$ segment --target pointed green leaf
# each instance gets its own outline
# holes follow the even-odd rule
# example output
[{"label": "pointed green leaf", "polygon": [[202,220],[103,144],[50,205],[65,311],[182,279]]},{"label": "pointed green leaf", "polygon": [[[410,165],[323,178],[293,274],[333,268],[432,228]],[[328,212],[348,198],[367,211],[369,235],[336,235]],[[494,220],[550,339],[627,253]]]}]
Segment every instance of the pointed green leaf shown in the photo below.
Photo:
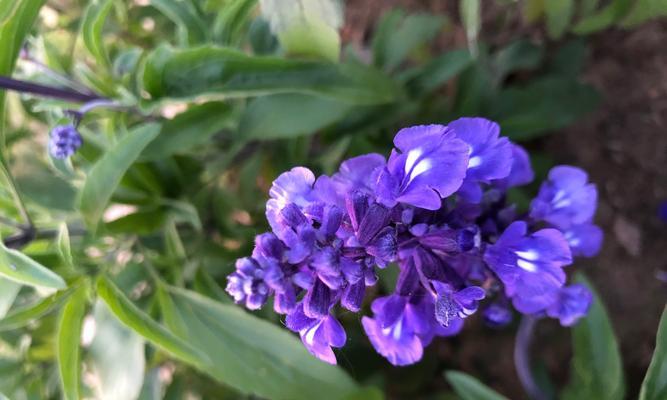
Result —
[{"label": "pointed green leaf", "polygon": [[160,130],[160,125],[155,123],[149,123],[134,129],[127,133],[110,149],[98,160],[89,172],[78,199],[79,207],[87,223],[94,231],[114,191],[125,173],[136,160],[143,150],[158,134]]},{"label": "pointed green leaf", "polygon": [[623,18],[630,10],[634,2],[633,0],[612,0],[608,5],[598,12],[582,19],[573,27],[572,31],[578,34],[584,35],[593,33],[609,27]]},{"label": "pointed green leaf", "polygon": [[57,250],[59,255],[62,260],[68,267],[73,268],[74,266],[73,258],[71,253],[71,249],[69,233],[68,228],[66,223],[61,223],[58,234],[56,242]]},{"label": "pointed green leaf", "polygon": [[194,365],[198,365],[204,360],[208,360],[205,351],[201,352],[166,329],[132,303],[116,285],[106,277],[100,277],[97,282],[97,292],[99,296],[106,304],[114,315],[124,324],[159,348],[185,361]]},{"label": "pointed green leaf", "polygon": [[150,4],[161,12],[177,25],[179,31],[180,43],[184,45],[194,45],[205,41],[207,37],[206,22],[201,19],[191,1],[168,0],[151,0]]},{"label": "pointed green leaf", "polygon": [[0,242],[0,276],[19,283],[35,287],[58,289],[62,289],[66,288],[66,283],[61,277],[49,269],[17,250],[7,248],[4,244]]},{"label": "pointed green leaf", "polygon": [[481,28],[481,7],[480,0],[459,0],[459,10],[462,22],[465,29],[469,49],[473,55],[477,55],[477,40],[479,32]]},{"label": "pointed green leaf", "polygon": [[165,322],[169,328],[181,338],[209,355],[211,360],[201,363],[201,370],[242,392],[275,399],[340,399],[356,389],[356,384],[339,368],[320,361],[310,355],[296,337],[284,329],[249,314],[234,305],[225,305],[190,291],[173,288],[167,290],[160,288],[158,295]]},{"label": "pointed green leaf", "polygon": [[507,400],[507,398],[499,394],[470,375],[456,371],[447,371],[445,374],[447,380],[452,386],[457,395],[459,395],[462,400]]},{"label": "pointed green leaf", "polygon": [[653,356],[643,383],[641,388],[639,400],[656,400],[667,399],[667,307],[665,307],[660,322],[656,337],[656,345]]},{"label": "pointed green leaf", "polygon": [[107,68],[110,68],[110,60],[103,43],[103,37],[102,33],[107,17],[113,6],[113,0],[93,0],[87,7],[83,17],[82,26],[82,34],[84,43],[89,52],[94,56],[98,64]]},{"label": "pointed green leaf", "polygon": [[39,319],[62,306],[75,289],[71,288],[67,290],[58,292],[40,301],[33,305],[24,306],[24,307],[13,311],[0,320],[0,332],[21,328],[33,321]]},{"label": "pointed green leaf", "polygon": [[586,285],[594,295],[593,303],[587,316],[572,328],[573,346],[573,357],[571,363],[571,378],[563,397],[567,399],[603,399],[608,400],[623,399],[625,392],[625,384],[620,350],[605,308],[599,296],[586,279],[578,273],[575,280]]},{"label": "pointed green leaf", "polygon": [[575,9],[575,0],[545,0],[545,11],[547,32],[550,38],[555,39],[561,38],[565,33],[570,25],[571,20]]},{"label": "pointed green leaf", "polygon": [[57,335],[57,355],[59,374],[63,392],[63,397],[68,400],[76,400],[80,399],[80,382],[82,365],[80,357],[80,343],[82,326],[86,310],[87,294],[87,286],[81,285],[74,292],[67,301],[61,313]]},{"label": "pointed green leaf", "polygon": [[379,104],[393,101],[399,95],[399,89],[394,82],[379,71],[362,65],[352,64],[337,64],[326,62],[299,60],[262,56],[251,56],[233,49],[208,46],[179,50],[162,46],[149,55],[144,66],[143,79],[143,87],[151,96],[154,101],[166,98],[196,98],[203,95],[222,98],[237,97],[246,97],[279,93],[303,93],[336,99],[349,104]]}]

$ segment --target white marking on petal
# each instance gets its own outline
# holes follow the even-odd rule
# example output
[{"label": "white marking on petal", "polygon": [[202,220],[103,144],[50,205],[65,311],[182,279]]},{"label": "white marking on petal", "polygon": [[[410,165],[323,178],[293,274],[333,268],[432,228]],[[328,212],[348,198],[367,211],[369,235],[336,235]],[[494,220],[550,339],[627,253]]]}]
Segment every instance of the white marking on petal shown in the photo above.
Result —
[{"label": "white marking on petal", "polygon": [[536,264],[533,263],[520,258],[518,258],[516,263],[519,267],[529,272],[536,272],[537,268]]},{"label": "white marking on petal", "polygon": [[408,151],[404,169],[406,175],[410,174],[410,172],[420,156],[422,155],[423,151],[420,147]]},{"label": "white marking on petal", "polygon": [[402,332],[402,318],[400,318],[398,322],[396,324],[393,329],[393,337],[395,340],[399,340]]},{"label": "white marking on petal", "polygon": [[428,159],[421,159],[415,166],[412,170],[411,174],[410,175],[409,181],[411,181],[418,176],[423,173],[427,171],[432,167],[432,162]]},{"label": "white marking on petal", "polygon": [[317,330],[321,324],[321,322],[311,328],[307,330],[305,336],[304,334],[305,340],[309,345],[313,345],[314,341],[314,336]]},{"label": "white marking on petal", "polygon": [[475,156],[469,159],[468,168],[473,168],[478,166],[482,164],[482,158],[478,156]]},{"label": "white marking on petal", "polygon": [[568,194],[565,190],[559,190],[554,196],[551,202],[553,207],[557,209],[569,206],[571,204],[571,200],[569,199]]},{"label": "white marking on petal", "polygon": [[570,238],[569,241],[570,247],[577,247],[581,242],[582,241],[578,238]]},{"label": "white marking on petal", "polygon": [[532,250],[522,251],[516,251],[515,254],[519,257],[526,260],[531,261],[535,261],[539,259],[539,253],[534,250],[530,249]]}]

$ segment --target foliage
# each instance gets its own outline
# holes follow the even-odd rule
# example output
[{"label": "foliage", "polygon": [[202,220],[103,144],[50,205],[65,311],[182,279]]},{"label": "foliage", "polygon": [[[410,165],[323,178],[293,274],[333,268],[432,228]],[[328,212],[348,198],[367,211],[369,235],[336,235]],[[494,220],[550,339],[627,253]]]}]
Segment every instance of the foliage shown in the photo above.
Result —
[{"label": "foliage", "polygon": [[[468,45],[436,52],[433,39],[448,32],[453,19],[391,10],[378,22],[368,51],[341,43],[342,3],[332,0],[299,0],[291,9],[269,0],[153,0],[147,2],[0,0],[0,74],[100,98],[83,106],[60,99],[0,93],[0,182],[0,233],[5,241],[0,247],[0,391],[11,398],[182,398],[192,394],[205,398],[243,398],[254,395],[270,398],[384,398],[375,387],[387,383],[367,342],[354,343],[348,352],[348,369],[318,363],[265,312],[247,313],[233,306],[221,287],[236,258],[249,252],[254,234],[262,229],[263,203],[270,183],[282,170],[301,164],[328,173],[345,157],[389,147],[395,129],[411,124],[447,121],[460,115],[482,115],[499,120],[505,134],[518,141],[532,141],[567,126],[597,106],[598,94],[578,78],[586,58],[586,44],[579,40],[550,44],[518,38],[502,46],[487,46],[480,35],[480,1],[461,2]],[[665,10],[661,1],[646,1],[654,13],[613,3],[570,26],[569,10],[527,3],[550,19],[548,30],[555,37],[571,29],[582,34],[615,24],[631,26]],[[592,377],[598,385],[620,377],[620,364],[602,307],[593,326],[583,323],[575,333],[575,351],[582,351],[589,329],[603,329],[604,347],[591,347],[594,356],[613,361],[614,377]],[[53,158],[46,150],[49,129],[65,122],[77,122],[85,143],[72,158]],[[664,347],[660,343],[641,396],[656,400],[665,389]],[[461,397],[490,392],[469,377],[451,372],[447,377]],[[436,376],[434,359],[419,366],[419,376]]]}]

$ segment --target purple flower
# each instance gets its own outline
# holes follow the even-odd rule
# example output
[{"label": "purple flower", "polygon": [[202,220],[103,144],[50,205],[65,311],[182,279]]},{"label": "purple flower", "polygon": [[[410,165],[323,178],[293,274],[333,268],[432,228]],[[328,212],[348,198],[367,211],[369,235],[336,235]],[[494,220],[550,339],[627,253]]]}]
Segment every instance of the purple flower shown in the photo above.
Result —
[{"label": "purple flower", "polygon": [[578,168],[569,166],[558,166],[551,169],[547,181],[542,184],[538,195],[531,204],[530,215],[533,219],[545,221],[561,229],[571,226],[590,222],[595,212],[597,204],[597,191],[595,185],[588,183],[588,176],[584,171]]},{"label": "purple flower", "polygon": [[381,171],[378,180],[378,200],[387,207],[394,207],[398,202],[430,210],[438,210],[441,205],[441,199],[452,194],[461,186],[467,169],[469,145],[456,137],[452,131],[445,126],[439,125],[425,125],[401,129],[393,140],[397,150],[393,150],[386,167]]},{"label": "purple flower", "polygon": [[558,294],[557,300],[548,307],[546,311],[548,316],[554,318],[558,318],[562,326],[572,326],[582,317],[586,315],[592,302],[592,295],[588,289],[582,284],[575,284],[561,288]]},{"label": "purple flower", "polygon": [[602,244],[603,236],[602,230],[596,225],[589,223],[585,223],[583,224],[575,225],[565,229],[562,231],[571,248],[573,256],[593,257],[599,253]]},{"label": "purple flower", "polygon": [[289,314],[286,320],[286,326],[291,330],[299,333],[302,341],[305,346],[311,354],[324,361],[331,364],[336,364],[336,358],[333,352],[332,347],[338,348],[343,347],[346,341],[346,334],[340,322],[330,315],[324,316],[318,319],[308,317],[304,312],[303,307],[299,305],[293,313]]},{"label": "purple flower", "polygon": [[531,166],[529,155],[523,147],[515,144],[511,144],[512,152],[512,163],[509,175],[505,178],[493,181],[494,186],[504,189],[528,184],[532,182],[534,178],[534,173]]},{"label": "purple flower", "polygon": [[505,293],[512,301],[515,308],[523,313],[529,314],[538,312],[546,308],[555,301],[559,291],[565,281],[565,274],[562,267],[570,264],[572,260],[570,248],[562,233],[554,229],[543,229],[529,235],[527,224],[522,221],[518,221],[511,224],[503,233],[495,244],[489,246],[484,255],[484,259],[489,266],[493,270],[504,285]]},{"label": "purple flower", "polygon": [[461,118],[449,123],[448,127],[454,130],[455,136],[469,145],[469,156],[466,176],[466,180],[477,182],[487,182],[494,180],[506,178],[510,173],[512,165],[512,147],[510,141],[504,137],[499,139],[500,128],[498,124],[485,118]]},{"label": "purple flower", "polygon": [[667,222],[667,201],[665,201],[660,204],[658,212],[659,217],[665,222]]},{"label": "purple flower", "polygon": [[[419,301],[418,299],[397,295],[377,298],[371,305],[375,318],[363,317],[362,324],[367,335],[376,351],[388,359],[393,365],[400,366],[412,364],[420,360],[423,354],[423,346],[421,336],[431,337],[432,321],[433,316],[432,309],[426,300]],[[412,304],[411,300],[417,302]]]},{"label": "purple flower", "polygon": [[485,292],[481,287],[475,286],[470,286],[456,291],[448,284],[437,281],[431,282],[437,294],[435,302],[435,318],[443,327],[448,327],[457,319],[464,319],[476,312],[478,307],[478,302],[485,297]]},{"label": "purple flower", "polygon": [[487,308],[483,310],[483,315],[484,321],[488,326],[496,328],[507,326],[511,322],[513,317],[512,312],[506,300],[504,301],[497,301],[490,304]]},{"label": "purple flower", "polygon": [[49,142],[48,146],[51,156],[58,159],[65,159],[71,156],[82,146],[83,142],[81,135],[73,125],[60,125],[53,128],[50,134]]},{"label": "purple flower", "polygon": [[252,257],[237,260],[235,272],[228,276],[227,292],[250,309],[258,309],[272,297],[275,311],[286,315],[286,327],[298,333],[309,352],[328,363],[337,362],[332,348],[343,347],[347,335],[334,315],[339,308],[359,313],[369,288],[377,283],[376,268],[400,268],[394,292],[371,303],[372,317],[362,317],[362,325],[373,347],[395,365],[409,365],[421,359],[425,348],[436,337],[452,336],[460,332],[466,319],[475,313],[488,294],[495,298],[482,308],[484,321],[495,328],[511,323],[513,307],[521,313],[545,315],[559,319],[563,325],[570,325],[587,312],[591,295],[579,285],[565,286],[564,266],[570,264],[573,255],[592,256],[599,251],[603,233],[592,221],[597,194],[584,172],[574,167],[554,167],[533,203],[529,217],[518,213],[515,205],[507,202],[506,189],[531,182],[534,176],[526,151],[499,135],[499,125],[482,118],[461,118],[448,126],[436,125],[417,126],[400,130],[394,140],[395,148],[387,161],[379,154],[362,155],[343,162],[337,174],[317,177],[309,170],[300,166],[280,175],[272,184],[265,213],[273,231],[256,236]]}]

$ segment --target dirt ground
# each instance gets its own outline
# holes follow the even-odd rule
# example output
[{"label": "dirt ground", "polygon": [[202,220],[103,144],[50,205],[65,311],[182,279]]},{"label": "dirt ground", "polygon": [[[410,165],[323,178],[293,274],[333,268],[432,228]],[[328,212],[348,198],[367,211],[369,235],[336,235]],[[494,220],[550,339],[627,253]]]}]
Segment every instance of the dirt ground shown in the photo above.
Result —
[{"label": "dirt ground", "polygon": [[[560,163],[577,165],[589,171],[592,181],[598,184],[600,199],[597,221],[606,233],[603,250],[598,257],[576,263],[596,286],[605,302],[620,341],[628,383],[628,398],[634,398],[648,366],[655,342],[655,333],[661,312],[667,301],[667,283],[657,278],[667,272],[667,224],[658,218],[659,203],[667,200],[667,50],[667,19],[648,23],[631,31],[613,29],[589,38],[590,57],[584,78],[601,92],[604,100],[598,110],[565,130],[556,133],[541,142],[545,151]],[[512,360],[513,332],[506,330],[493,333],[473,323],[462,336],[431,348],[439,354],[448,368],[461,369],[477,376],[512,399],[520,399],[523,395],[515,374]],[[383,9],[399,6],[405,9],[432,12],[457,18],[456,1],[381,0],[349,0],[347,4],[346,26],[343,31],[345,40],[360,43],[367,40],[369,31]],[[540,323],[536,356],[545,363],[552,378],[559,384],[566,382],[570,355],[569,333],[553,322]],[[541,36],[539,29],[523,26],[516,14],[502,17],[502,31],[494,32],[499,23],[499,10],[484,10],[482,41],[500,43],[518,35]],[[463,32],[456,28],[439,44],[464,43]],[[432,388],[443,387],[442,379],[438,377]]]}]

